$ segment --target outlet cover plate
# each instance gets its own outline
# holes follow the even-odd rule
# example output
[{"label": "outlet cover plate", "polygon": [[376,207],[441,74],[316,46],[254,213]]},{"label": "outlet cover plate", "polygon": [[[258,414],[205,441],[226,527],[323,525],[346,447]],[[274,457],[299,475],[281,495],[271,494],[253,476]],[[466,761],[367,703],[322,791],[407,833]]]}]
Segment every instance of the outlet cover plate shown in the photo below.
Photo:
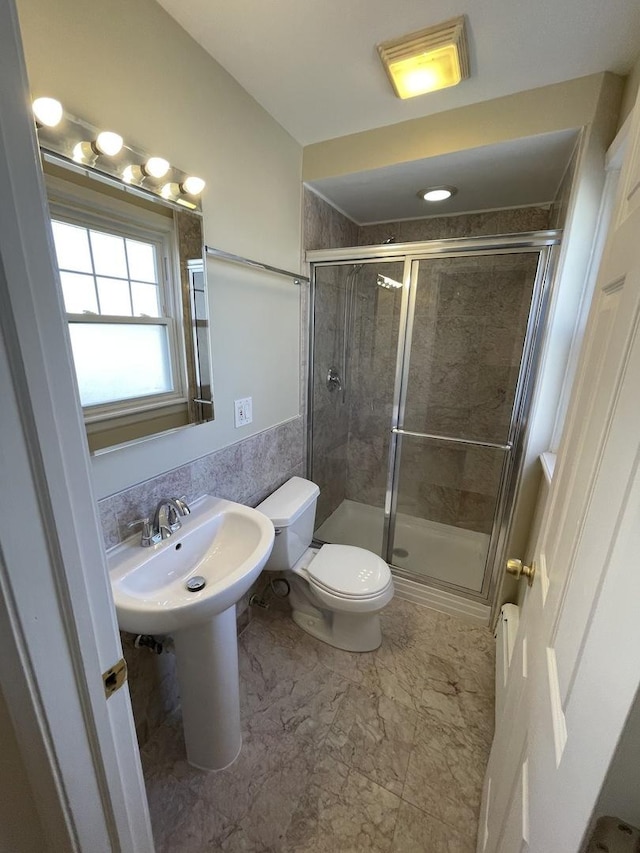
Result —
[{"label": "outlet cover plate", "polygon": [[235,413],[235,429],[249,424],[252,422],[252,400],[251,396],[246,398],[238,399],[234,401]]}]

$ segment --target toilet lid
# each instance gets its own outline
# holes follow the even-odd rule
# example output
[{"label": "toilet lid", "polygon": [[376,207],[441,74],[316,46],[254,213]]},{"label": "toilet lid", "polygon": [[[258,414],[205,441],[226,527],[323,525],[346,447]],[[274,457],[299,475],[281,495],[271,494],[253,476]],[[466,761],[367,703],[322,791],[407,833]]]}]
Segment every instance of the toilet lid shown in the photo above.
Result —
[{"label": "toilet lid", "polygon": [[322,546],[317,554],[307,567],[307,571],[311,580],[329,591],[345,596],[366,598],[377,594],[387,587],[391,579],[391,574],[388,566],[380,557],[362,548],[343,545],[327,544]]}]

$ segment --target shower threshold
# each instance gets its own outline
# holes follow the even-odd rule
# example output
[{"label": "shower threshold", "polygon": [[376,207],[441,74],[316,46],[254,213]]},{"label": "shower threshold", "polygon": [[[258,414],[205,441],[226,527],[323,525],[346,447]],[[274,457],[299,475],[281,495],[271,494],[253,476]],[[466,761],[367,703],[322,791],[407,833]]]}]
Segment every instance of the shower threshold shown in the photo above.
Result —
[{"label": "shower threshold", "polygon": [[[415,576],[451,584],[476,593],[481,592],[490,535],[428,520],[398,512],[396,517],[393,565]],[[380,508],[350,500],[344,500],[315,532],[315,537],[321,541],[338,544],[347,544],[366,548],[380,555],[382,547],[384,511]]]}]

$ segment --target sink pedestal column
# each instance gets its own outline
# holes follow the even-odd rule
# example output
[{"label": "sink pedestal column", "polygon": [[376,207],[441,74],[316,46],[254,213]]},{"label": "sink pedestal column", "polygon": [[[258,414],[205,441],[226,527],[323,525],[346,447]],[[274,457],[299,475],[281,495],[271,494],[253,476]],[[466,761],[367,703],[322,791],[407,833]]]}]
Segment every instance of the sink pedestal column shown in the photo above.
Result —
[{"label": "sink pedestal column", "polygon": [[238,757],[242,744],[240,720],[238,656],[237,647],[236,604],[205,622],[174,633],[174,639],[187,757],[190,764],[204,770],[222,770]]}]

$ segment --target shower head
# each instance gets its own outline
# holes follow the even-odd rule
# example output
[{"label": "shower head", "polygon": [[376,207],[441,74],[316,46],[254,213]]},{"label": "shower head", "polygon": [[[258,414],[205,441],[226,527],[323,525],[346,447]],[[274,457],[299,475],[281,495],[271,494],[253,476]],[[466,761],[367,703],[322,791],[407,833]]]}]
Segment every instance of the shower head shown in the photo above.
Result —
[{"label": "shower head", "polygon": [[395,280],[381,274],[378,274],[376,284],[382,288],[390,290],[402,288],[402,282]]}]

